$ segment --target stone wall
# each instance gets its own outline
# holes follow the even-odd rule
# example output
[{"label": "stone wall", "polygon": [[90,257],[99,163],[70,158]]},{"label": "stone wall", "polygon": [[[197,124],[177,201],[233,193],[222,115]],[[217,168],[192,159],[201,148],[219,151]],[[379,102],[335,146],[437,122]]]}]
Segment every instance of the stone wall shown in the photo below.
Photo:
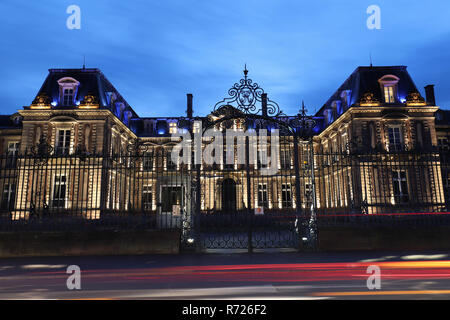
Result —
[{"label": "stone wall", "polygon": [[46,256],[66,256],[89,255],[123,255],[146,254],[170,254],[179,253],[180,239],[180,231],[176,230],[150,230],[148,231],[120,231],[72,232],[16,232],[0,233],[0,258],[11,257]]}]

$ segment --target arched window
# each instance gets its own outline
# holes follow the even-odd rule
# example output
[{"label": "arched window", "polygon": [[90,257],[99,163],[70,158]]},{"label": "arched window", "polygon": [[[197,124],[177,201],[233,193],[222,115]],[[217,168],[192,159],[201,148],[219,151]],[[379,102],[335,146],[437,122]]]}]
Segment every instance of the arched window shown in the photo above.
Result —
[{"label": "arched window", "polygon": [[76,80],[73,78],[69,77],[66,77],[62,78],[57,81],[59,85],[60,88],[59,95],[60,96],[59,103],[60,106],[71,106],[75,105],[75,99],[77,95],[77,90],[80,83]]}]

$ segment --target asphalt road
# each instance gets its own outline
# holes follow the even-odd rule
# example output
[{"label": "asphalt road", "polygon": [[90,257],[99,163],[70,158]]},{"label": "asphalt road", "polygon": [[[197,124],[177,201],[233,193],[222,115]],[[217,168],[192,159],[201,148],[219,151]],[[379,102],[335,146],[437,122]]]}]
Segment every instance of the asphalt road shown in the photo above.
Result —
[{"label": "asphalt road", "polygon": [[[128,256],[51,257],[0,259],[0,299],[259,299],[450,299],[450,252],[357,252],[355,253],[312,253],[196,254]],[[71,275],[66,272],[69,265],[77,265],[80,269],[80,289],[68,290],[67,281]],[[367,284],[369,276],[367,269],[371,266],[379,267],[381,276],[379,289],[368,289]],[[376,285],[372,277],[370,283]]]}]

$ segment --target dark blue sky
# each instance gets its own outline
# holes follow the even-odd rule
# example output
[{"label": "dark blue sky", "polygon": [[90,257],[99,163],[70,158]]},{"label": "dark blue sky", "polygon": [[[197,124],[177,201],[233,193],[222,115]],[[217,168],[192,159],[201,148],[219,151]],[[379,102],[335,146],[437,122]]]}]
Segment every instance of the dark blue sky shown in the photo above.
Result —
[{"label": "dark blue sky", "polygon": [[[374,65],[406,65],[423,96],[423,86],[435,83],[437,103],[443,108],[450,109],[450,4],[448,0],[411,1],[407,0],[350,0],[346,1],[324,0],[313,1],[253,0],[171,0],[161,1],[61,0],[41,1],[19,0],[3,0],[0,4],[1,114],[12,113],[23,106],[30,104],[48,73],[49,68],[81,68],[86,54],[86,67],[99,67],[140,116],[184,116],[187,93],[194,93],[194,114],[207,115],[214,104],[225,96],[229,88],[242,77],[243,65],[247,63],[249,74],[287,114],[296,113],[303,99],[311,112],[320,107],[357,66],[369,64],[369,54],[372,53]],[[369,30],[366,25],[368,15],[365,9],[374,3],[381,8],[381,30]],[[68,30],[66,8],[73,3],[81,8],[81,30]]]}]

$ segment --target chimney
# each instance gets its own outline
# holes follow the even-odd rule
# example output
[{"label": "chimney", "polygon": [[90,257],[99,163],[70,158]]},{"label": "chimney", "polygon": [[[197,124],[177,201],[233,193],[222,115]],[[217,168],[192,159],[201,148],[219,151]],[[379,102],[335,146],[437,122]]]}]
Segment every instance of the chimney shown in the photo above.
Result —
[{"label": "chimney", "polygon": [[187,93],[187,111],[186,111],[188,119],[189,118],[193,118],[193,95],[189,93],[188,95]]},{"label": "chimney", "polygon": [[261,96],[262,102],[261,100],[262,106],[262,114],[263,116],[267,116],[267,93],[263,93]]},{"label": "chimney", "polygon": [[428,85],[425,87],[426,97],[426,101],[428,105],[430,105],[435,106],[436,104],[434,89],[434,85]]}]

